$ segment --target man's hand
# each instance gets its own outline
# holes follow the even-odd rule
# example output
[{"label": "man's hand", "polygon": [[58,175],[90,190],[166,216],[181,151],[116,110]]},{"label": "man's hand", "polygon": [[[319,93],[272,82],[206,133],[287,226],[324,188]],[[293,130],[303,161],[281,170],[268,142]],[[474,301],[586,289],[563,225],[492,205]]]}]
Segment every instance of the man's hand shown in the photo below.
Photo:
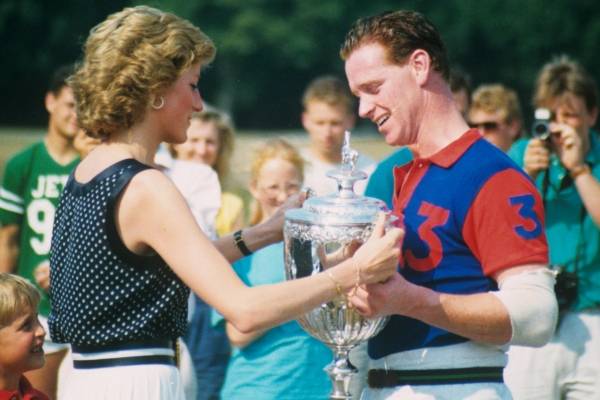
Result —
[{"label": "man's hand", "polygon": [[408,308],[411,300],[407,295],[410,291],[411,284],[403,278],[400,274],[396,272],[388,280],[383,283],[366,285],[359,288],[350,299],[352,303],[360,313],[366,317],[371,318],[395,314],[403,314],[402,310]]}]

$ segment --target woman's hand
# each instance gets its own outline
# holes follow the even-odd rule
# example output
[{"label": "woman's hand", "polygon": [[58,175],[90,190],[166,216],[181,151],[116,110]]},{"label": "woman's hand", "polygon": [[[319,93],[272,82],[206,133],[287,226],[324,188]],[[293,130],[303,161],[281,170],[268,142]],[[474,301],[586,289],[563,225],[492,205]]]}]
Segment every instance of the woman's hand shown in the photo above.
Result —
[{"label": "woman's hand", "polygon": [[380,213],[371,236],[356,252],[352,258],[355,265],[360,270],[360,284],[366,284],[382,282],[386,280],[395,273],[397,269],[401,246],[401,242],[404,236],[404,230],[399,228],[389,228],[386,233],[385,227],[387,219],[385,213]]}]

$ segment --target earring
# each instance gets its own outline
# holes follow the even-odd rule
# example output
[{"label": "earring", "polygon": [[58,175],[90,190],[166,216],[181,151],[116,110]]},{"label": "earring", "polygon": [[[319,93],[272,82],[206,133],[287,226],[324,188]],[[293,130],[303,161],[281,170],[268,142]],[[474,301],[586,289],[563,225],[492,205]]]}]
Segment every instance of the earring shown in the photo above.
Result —
[{"label": "earring", "polygon": [[155,104],[155,100],[151,105],[153,109],[158,110],[164,107],[165,103],[165,100],[163,96],[160,96],[159,99],[160,99],[160,103],[158,104],[159,105]]}]

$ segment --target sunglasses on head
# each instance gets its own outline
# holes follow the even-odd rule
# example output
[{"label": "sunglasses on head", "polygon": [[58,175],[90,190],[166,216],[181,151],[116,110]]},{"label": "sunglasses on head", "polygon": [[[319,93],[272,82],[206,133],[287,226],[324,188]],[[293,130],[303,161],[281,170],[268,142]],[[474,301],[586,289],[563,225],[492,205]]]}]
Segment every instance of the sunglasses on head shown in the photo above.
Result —
[{"label": "sunglasses on head", "polygon": [[472,128],[476,128],[482,130],[490,131],[493,130],[497,130],[499,126],[498,122],[490,121],[485,121],[487,122],[482,122],[476,123],[470,122],[469,125]]}]

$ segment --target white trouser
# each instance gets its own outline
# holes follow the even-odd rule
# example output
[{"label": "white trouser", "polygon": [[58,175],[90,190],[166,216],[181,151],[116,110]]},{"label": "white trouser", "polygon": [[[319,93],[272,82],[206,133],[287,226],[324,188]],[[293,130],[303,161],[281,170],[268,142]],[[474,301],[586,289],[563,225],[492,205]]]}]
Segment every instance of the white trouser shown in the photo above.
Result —
[{"label": "white trouser", "polygon": [[[501,347],[479,344],[472,342],[465,342],[454,345],[419,349],[393,354],[377,360],[370,360],[370,369],[409,370],[421,370],[444,369],[478,367],[493,367],[504,366],[506,362],[505,350]],[[434,385],[404,385],[391,388],[375,389],[367,387],[363,392],[360,400],[454,400],[458,399],[479,400],[508,400],[512,399],[507,387],[503,383],[489,383],[452,384]]]},{"label": "white trouser", "polygon": [[509,361],[505,371],[505,382],[517,400],[526,399],[547,400],[560,399],[579,400],[600,399],[600,310],[578,312],[569,312],[564,316],[554,337],[548,344],[540,348],[512,346],[509,351]]}]

